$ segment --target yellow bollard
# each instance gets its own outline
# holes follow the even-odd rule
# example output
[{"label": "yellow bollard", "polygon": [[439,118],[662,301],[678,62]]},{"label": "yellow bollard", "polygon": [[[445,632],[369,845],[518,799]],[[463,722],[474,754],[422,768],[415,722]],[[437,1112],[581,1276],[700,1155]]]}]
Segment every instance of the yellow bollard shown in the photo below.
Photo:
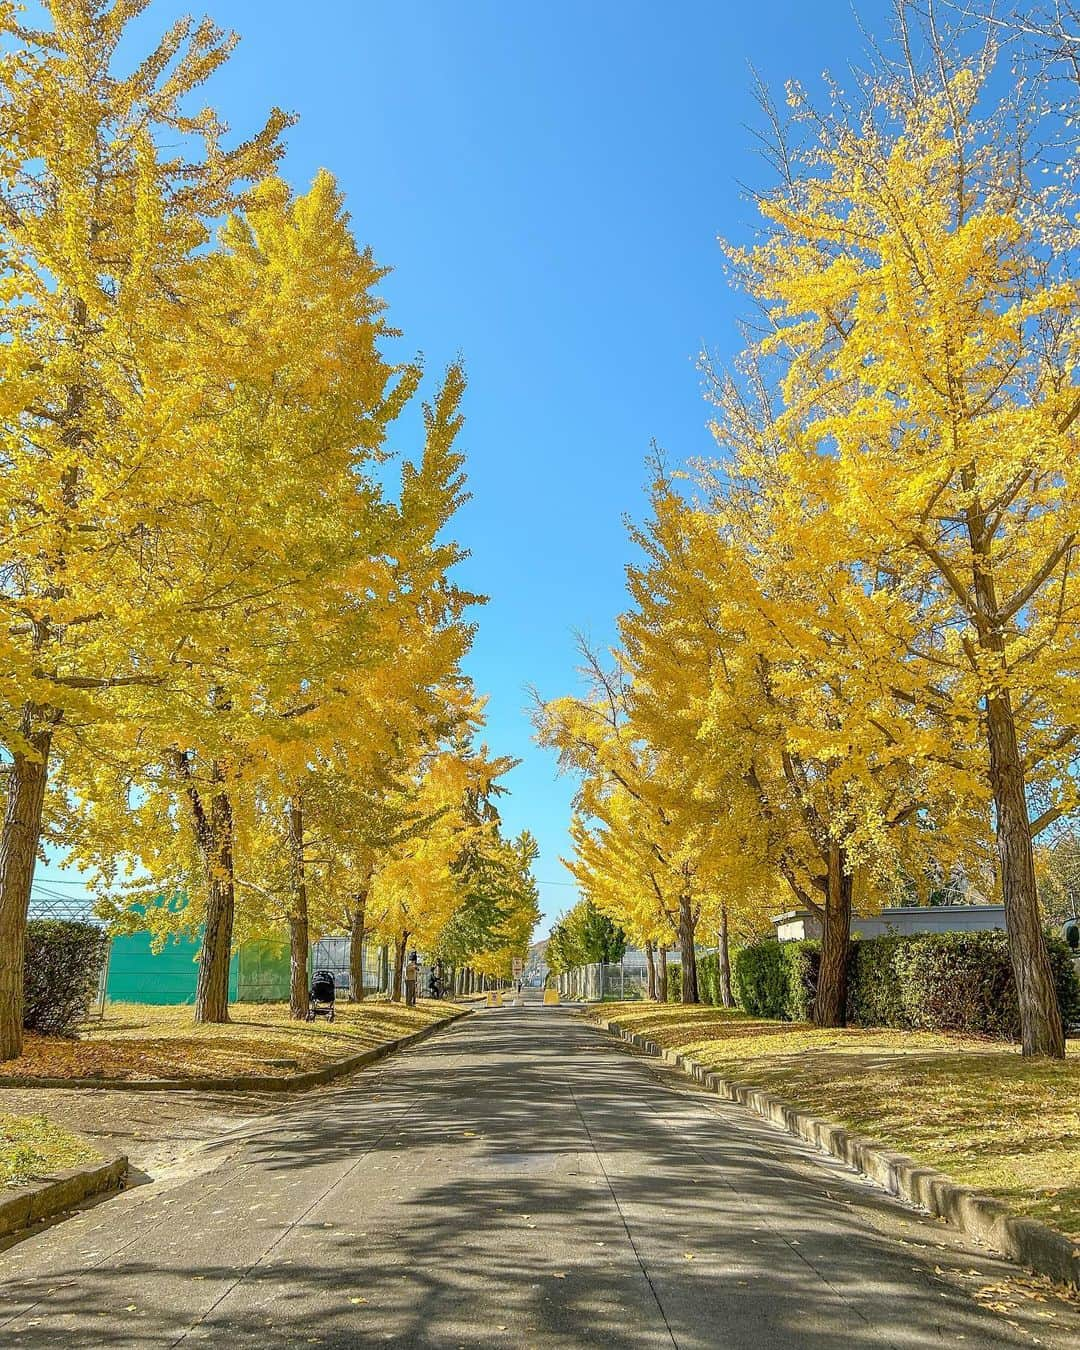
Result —
[{"label": "yellow bollard", "polygon": [[557,989],[545,989],[543,1001],[545,1005],[559,1005],[559,994]]},{"label": "yellow bollard", "polygon": [[501,990],[496,993],[496,1007],[503,1007],[503,994]]},{"label": "yellow bollard", "polygon": [[487,1007],[495,1007],[495,995],[493,991],[488,991],[486,996],[487,1000]]}]

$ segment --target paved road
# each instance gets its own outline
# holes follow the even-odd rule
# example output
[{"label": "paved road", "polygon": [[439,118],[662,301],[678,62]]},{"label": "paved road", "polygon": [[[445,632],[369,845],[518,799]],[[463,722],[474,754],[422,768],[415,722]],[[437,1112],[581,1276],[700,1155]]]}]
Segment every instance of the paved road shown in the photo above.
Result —
[{"label": "paved road", "polygon": [[[1075,1345],[1077,1324],[1063,1305],[1030,1305],[1010,1320],[977,1304],[968,1290],[1001,1280],[1005,1265],[963,1251],[935,1225],[910,1213],[845,1170],[739,1109],[710,1098],[616,1046],[567,1011],[532,1005],[479,1012],[410,1052],[319,1097],[304,1099],[215,1146],[199,1176],[140,1187],[28,1239],[0,1256],[0,1345],[32,1347],[285,1346],[730,1347],[734,1350],[1031,1346],[1033,1327],[1046,1345]],[[1033,1313],[1050,1308],[1058,1323],[1047,1332]]]}]

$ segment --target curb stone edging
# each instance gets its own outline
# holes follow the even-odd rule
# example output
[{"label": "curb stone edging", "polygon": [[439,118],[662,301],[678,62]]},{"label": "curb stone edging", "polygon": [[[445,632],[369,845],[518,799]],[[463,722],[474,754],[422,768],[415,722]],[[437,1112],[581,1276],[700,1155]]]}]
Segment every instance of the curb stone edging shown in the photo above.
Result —
[{"label": "curb stone edging", "polygon": [[0,1189],[0,1238],[7,1237],[32,1224],[73,1208],[88,1198],[119,1188],[129,1166],[126,1155],[115,1154],[98,1163],[66,1170],[45,1181],[11,1188],[7,1195]]},{"label": "curb stone edging", "polygon": [[1063,1234],[1038,1221],[1014,1214],[1005,1204],[877,1142],[795,1106],[767,1090],[718,1075],[693,1058],[659,1046],[642,1035],[628,1031],[612,1020],[598,1018],[595,1024],[646,1054],[663,1059],[721,1098],[745,1106],[759,1116],[852,1166],[890,1193],[924,1209],[988,1247],[1058,1283],[1080,1287],[1080,1247]]},{"label": "curb stone edging", "polygon": [[128,1079],[97,1077],[69,1078],[24,1076],[0,1077],[0,1088],[44,1088],[99,1089],[141,1091],[233,1091],[298,1092],[322,1085],[371,1064],[392,1053],[405,1048],[470,1015],[472,1009],[439,1020],[403,1036],[316,1069],[286,1076],[250,1075],[227,1077]]}]

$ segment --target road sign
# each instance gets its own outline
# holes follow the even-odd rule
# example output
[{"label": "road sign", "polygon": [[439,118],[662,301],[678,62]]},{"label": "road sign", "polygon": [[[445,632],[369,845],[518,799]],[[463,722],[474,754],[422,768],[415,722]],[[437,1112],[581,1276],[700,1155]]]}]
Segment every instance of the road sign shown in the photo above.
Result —
[{"label": "road sign", "polygon": [[524,967],[524,962],[522,957],[514,957],[512,960],[512,967],[513,977],[516,979],[522,975]]}]

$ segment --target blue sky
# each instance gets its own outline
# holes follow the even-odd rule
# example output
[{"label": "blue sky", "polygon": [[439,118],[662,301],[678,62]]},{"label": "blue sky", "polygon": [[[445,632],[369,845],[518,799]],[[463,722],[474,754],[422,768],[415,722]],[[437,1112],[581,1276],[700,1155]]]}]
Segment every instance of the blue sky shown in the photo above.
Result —
[{"label": "blue sky", "polygon": [[[826,67],[842,77],[863,46],[847,0],[759,0],[754,4],[685,0],[305,0],[204,0],[215,21],[243,35],[236,55],[205,92],[239,136],[250,132],[273,103],[298,113],[283,172],[299,188],[322,166],[333,170],[346,193],[357,234],[393,272],[382,287],[407,352],[423,351],[432,377],[460,352],[469,374],[464,444],[473,496],[456,532],[473,553],[460,580],[490,596],[468,667],[489,701],[489,742],[521,758],[502,809],[509,829],[531,828],[542,847],[537,872],[546,917],[553,917],[575,898],[563,867],[572,783],[557,779],[552,758],[531,744],[525,685],[554,697],[572,687],[575,628],[604,644],[624,603],[625,513],[641,514],[644,459],[655,439],[675,462],[710,451],[697,362],[703,345],[729,357],[737,347],[738,298],[728,288],[715,236],[746,237],[754,216],[740,186],[764,183],[767,172],[748,128],[761,123],[752,95],[751,63],[776,90],[792,76],[815,88]],[[148,39],[188,6],[157,0],[136,26]],[[887,0],[861,0],[862,23],[880,33]]]}]

